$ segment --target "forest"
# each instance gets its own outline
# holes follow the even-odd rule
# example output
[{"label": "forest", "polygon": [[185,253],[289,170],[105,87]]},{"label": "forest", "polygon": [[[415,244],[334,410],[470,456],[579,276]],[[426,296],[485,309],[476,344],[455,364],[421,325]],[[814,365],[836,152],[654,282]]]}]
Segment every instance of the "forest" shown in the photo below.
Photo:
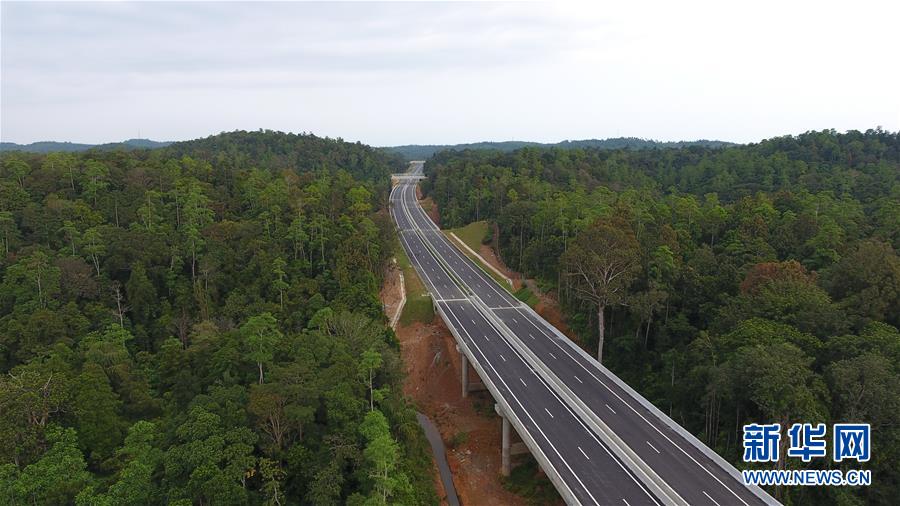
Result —
[{"label": "forest", "polygon": [[[525,148],[511,152],[471,150],[439,152],[426,162],[425,192],[436,202],[444,229],[488,219],[499,232],[486,235],[509,267],[536,281],[541,290],[555,296],[581,345],[670,416],[741,469],[741,428],[745,423],[868,422],[872,427],[872,459],[860,467],[873,470],[873,484],[868,487],[801,487],[771,491],[786,504],[895,504],[900,492],[900,150],[900,134],[877,129],[860,132],[815,131],[737,146],[634,150]],[[821,458],[810,463],[784,458],[785,436],[778,468],[847,467]]]},{"label": "forest", "polygon": [[528,147],[535,148],[558,148],[562,149],[583,148],[614,149],[642,149],[675,148],[691,146],[698,146],[716,148],[734,145],[728,142],[708,140],[666,142],[650,140],[633,137],[619,137],[617,138],[573,140],[567,140],[556,143],[544,143],[523,141],[484,142],[450,145],[405,145],[380,148],[384,151],[401,156],[406,160],[425,160],[442,151],[491,150],[509,152]]},{"label": "forest", "polygon": [[400,160],[366,146],[304,134],[238,131],[152,150],[93,150],[77,153],[4,153],[0,159],[0,496],[0,504],[28,505],[385,504],[437,504],[430,455],[412,406],[402,397],[398,342],[384,319],[378,295],[384,265],[395,246],[396,237],[385,206],[390,175]]}]

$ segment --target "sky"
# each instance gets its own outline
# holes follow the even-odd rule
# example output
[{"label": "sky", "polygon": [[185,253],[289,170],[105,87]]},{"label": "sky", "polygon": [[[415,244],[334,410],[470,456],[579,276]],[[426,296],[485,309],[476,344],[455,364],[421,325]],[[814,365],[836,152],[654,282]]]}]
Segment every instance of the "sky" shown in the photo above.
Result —
[{"label": "sky", "polygon": [[899,2],[893,1],[762,1],[748,2],[629,2],[541,3],[267,3],[199,2],[88,3],[0,2],[0,140],[23,143],[46,140],[99,143],[138,137],[160,140],[185,140],[237,129],[306,132],[376,145],[433,144],[510,140],[542,141],[629,136],[661,140],[715,139],[744,142],[826,128],[900,130]]}]

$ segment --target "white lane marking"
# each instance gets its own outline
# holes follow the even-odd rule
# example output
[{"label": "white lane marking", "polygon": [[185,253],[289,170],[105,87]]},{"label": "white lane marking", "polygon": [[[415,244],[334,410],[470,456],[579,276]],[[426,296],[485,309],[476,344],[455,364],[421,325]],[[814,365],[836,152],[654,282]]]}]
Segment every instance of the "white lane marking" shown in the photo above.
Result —
[{"label": "white lane marking", "polygon": [[657,449],[648,441],[645,442],[655,451],[659,454],[660,453],[658,449]]},{"label": "white lane marking", "polygon": [[[614,460],[619,467],[629,475],[632,479],[650,498],[656,504],[660,504],[642,485],[638,479],[626,470],[622,463],[612,455],[608,448],[601,444],[601,448]],[[509,295],[504,291],[499,291],[493,280],[489,280],[486,284],[488,288],[494,291],[499,296],[501,300],[509,300]],[[575,473],[565,460],[563,459],[563,463],[574,476],[579,483],[589,495],[594,503],[597,504],[596,500],[581,480],[579,476]],[[426,216],[420,206],[416,206],[415,209],[420,216],[424,216],[424,218],[428,224],[430,229],[435,230],[439,230],[430,217]],[[470,260],[466,257],[462,263],[470,270],[475,273],[477,277],[483,278],[484,274],[478,269],[474,268]],[[538,429],[551,446],[558,457],[562,459],[562,457],[559,452],[552,443],[551,444],[539,426]],[[451,247],[450,250],[458,258],[463,257],[455,247]],[[516,305],[507,307],[510,309],[518,309],[522,305],[517,301],[513,301]],[[453,317],[458,323],[458,319],[451,308],[447,306],[447,309]],[[484,352],[479,347],[477,343],[473,342],[474,345],[485,359]],[[447,243],[446,238],[435,232],[433,233],[441,239],[443,243]],[[563,404],[564,409],[572,416],[577,418],[567,406]],[[524,409],[520,401],[513,394],[513,396],[520,408]],[[600,444],[595,435],[590,431],[587,432]],[[496,369],[488,361],[488,365],[497,374]],[[531,418],[526,409],[525,414],[531,419],[532,423],[537,423]],[[409,213],[409,209],[407,206],[404,210]],[[468,332],[463,328],[462,329],[468,336]],[[501,382],[505,383],[502,378],[498,378]],[[561,399],[557,398],[558,402],[562,403]],[[505,357],[500,356],[506,361]],[[584,455],[584,451],[579,448],[582,452]],[[583,427],[587,430],[587,426]],[[510,345],[504,341],[505,344]],[[589,459],[586,454],[585,457]],[[545,384],[545,387],[549,389]]]},{"label": "white lane marking", "polygon": [[[577,359],[563,346],[558,343],[553,337],[558,337],[551,331],[550,341],[552,342],[598,382],[630,409],[648,425],[661,435],[671,444],[677,448],[700,468],[704,471],[732,494],[744,505],[749,506],[740,496],[705,466],[698,461],[690,454],[669,437],[658,427],[652,423],[616,392],[584,365],[581,360]],[[531,324],[546,336],[547,332],[536,324],[526,313],[522,313]],[[551,327],[550,323],[538,316],[538,323]]]},{"label": "white lane marking", "polygon": [[625,504],[626,506],[630,506],[630,505],[626,499],[624,498],[622,498],[622,500]]},{"label": "white lane marking", "polygon": [[[556,455],[580,485],[594,503],[599,506],[600,504],[580,478],[564,458],[540,426],[527,411],[522,403],[513,393],[502,377],[493,365],[487,358],[476,342],[472,341],[472,343],[485,361],[514,400],[519,407],[537,429]],[[637,478],[631,475],[618,460],[614,459],[617,463],[635,482],[638,486],[642,488],[655,503],[659,504],[653,496],[645,489],[641,485]],[[450,306],[446,306],[449,313],[457,323],[461,323]],[[558,471],[553,463],[549,462],[550,465],[557,474],[562,478],[562,474]],[[471,335],[460,325],[462,331],[471,339]],[[575,493],[565,482],[563,484],[570,492]],[[604,447],[611,458],[612,454]],[[518,417],[517,413],[513,413],[513,416]],[[570,415],[575,416],[570,410]],[[596,440],[596,435],[591,434]],[[560,399],[554,397],[561,403]],[[568,406],[563,405],[566,410]],[[575,419],[580,423],[580,419]],[[448,324],[453,325],[449,321]],[[520,421],[522,424],[524,421]]]},{"label": "white lane marking", "polygon": [[612,409],[614,408],[612,408],[607,404],[604,405],[614,414],[616,414],[615,410]]},{"label": "white lane marking", "polygon": [[504,362],[506,361],[505,357],[501,354],[500,353],[500,357]]},{"label": "white lane marking", "polygon": [[573,376],[578,382],[583,384],[583,381],[578,378],[578,377],[573,375]]},{"label": "white lane marking", "polygon": [[517,324],[518,324],[518,322],[516,318],[513,318],[513,322]]},{"label": "white lane marking", "polygon": [[520,382],[525,386],[527,387],[527,385],[522,378],[519,378]]},{"label": "white lane marking", "polygon": [[587,460],[591,460],[590,459],[584,451],[579,445],[578,447],[579,451],[582,453]]},{"label": "white lane marking", "polygon": [[555,359],[557,359],[557,357],[551,352],[549,352],[550,356],[554,358]]},{"label": "white lane marking", "polygon": [[[565,412],[566,412],[579,423],[582,428],[586,431],[597,444],[634,482],[642,491],[646,493],[652,502],[658,506],[662,506],[643,484],[638,479],[636,474],[626,468],[623,464],[598,437],[574,412],[547,383],[538,373],[533,370],[531,371],[537,378],[540,383],[562,406]],[[517,357],[523,362],[527,364],[519,352],[513,348],[511,344],[505,340],[501,340],[504,345]],[[492,364],[489,364],[493,370],[497,371]],[[478,343],[472,343],[477,347]],[[499,381],[503,381],[501,377]]]},{"label": "white lane marking", "polygon": [[[416,268],[416,270],[421,272],[424,276],[426,284],[431,286],[433,290],[432,290],[440,299],[440,295],[441,294],[437,293],[436,286],[428,275],[421,263],[415,255],[412,255],[411,260]],[[400,235],[403,242],[410,251],[412,251],[412,248],[404,235]]]},{"label": "white lane marking", "polygon": [[544,408],[547,413],[551,418],[555,418],[551,412],[546,408]]},{"label": "white lane marking", "polygon": [[473,325],[477,325],[477,324],[474,319],[471,319],[471,320],[473,324]]},{"label": "white lane marking", "polygon": [[702,491],[702,492],[711,502],[717,506],[721,506],[718,502],[713,499],[706,491]]},{"label": "white lane marking", "polygon": [[[496,283],[492,280],[485,280],[486,273],[483,270],[474,268],[473,263],[469,258],[462,255],[458,248],[450,243],[448,239],[441,234],[434,233],[436,238],[445,249],[453,254],[453,259],[454,265],[462,264],[467,268],[488,287],[494,294],[489,294],[493,297],[495,293],[502,300],[510,300],[505,297],[503,292],[499,291]],[[429,229],[439,230],[430,217],[427,216],[421,206],[415,206],[414,209],[419,216],[424,216]],[[438,246],[431,244],[436,248]]]},{"label": "white lane marking", "polygon": [[531,333],[529,333],[529,337],[534,340],[535,340],[535,338],[533,334]]},{"label": "white lane marking", "polygon": [[490,341],[490,338],[486,335],[483,337],[488,341]]}]

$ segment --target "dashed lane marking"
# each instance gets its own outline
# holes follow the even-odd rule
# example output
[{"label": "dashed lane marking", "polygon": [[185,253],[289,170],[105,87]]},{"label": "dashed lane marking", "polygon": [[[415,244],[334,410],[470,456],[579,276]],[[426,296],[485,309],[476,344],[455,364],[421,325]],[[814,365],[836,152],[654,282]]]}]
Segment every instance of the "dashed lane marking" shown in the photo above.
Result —
[{"label": "dashed lane marking", "polygon": [[702,491],[702,492],[711,502],[717,506],[720,506],[718,502],[713,499],[706,491]]}]

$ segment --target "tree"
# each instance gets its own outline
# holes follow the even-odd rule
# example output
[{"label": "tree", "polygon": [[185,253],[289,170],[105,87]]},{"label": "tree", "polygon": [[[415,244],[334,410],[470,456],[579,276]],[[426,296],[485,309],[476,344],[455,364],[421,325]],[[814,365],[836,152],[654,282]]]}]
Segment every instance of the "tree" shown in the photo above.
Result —
[{"label": "tree", "polygon": [[8,157],[4,164],[4,167],[6,171],[14,176],[21,189],[25,190],[25,178],[31,173],[31,168],[29,164],[16,156]]},{"label": "tree", "polygon": [[267,498],[267,504],[281,506],[283,495],[281,488],[281,483],[285,476],[285,473],[277,461],[266,458],[260,458],[259,463],[260,473],[264,481],[263,490]]},{"label": "tree", "polygon": [[76,498],[76,506],[104,506],[108,505],[139,506],[156,503],[159,497],[159,487],[154,478],[157,469],[162,462],[163,454],[155,445],[158,437],[156,425],[146,421],[138,421],[129,429],[124,444],[116,453],[117,457],[124,460],[124,465],[116,475],[116,481],[111,485],[106,493],[97,494],[91,486],[81,491]]},{"label": "tree", "polygon": [[[764,420],[780,423],[782,427],[789,427],[792,422],[808,420],[823,420],[826,416],[822,403],[825,392],[824,384],[819,376],[811,370],[813,358],[806,355],[795,345],[783,342],[776,342],[772,344],[742,347],[722,367],[732,384],[731,392],[746,392],[748,398],[758,409]],[[786,454],[788,438],[782,437],[778,469],[785,469],[787,464]]]},{"label": "tree", "polygon": [[75,193],[75,170],[76,160],[72,154],[63,152],[52,152],[47,154],[44,162],[40,168],[45,171],[58,175],[64,173],[69,176],[71,191]]},{"label": "tree", "polygon": [[796,327],[802,331],[812,333],[822,337],[839,334],[847,330],[846,319],[837,305],[833,303],[827,293],[814,283],[815,276],[806,274],[804,269],[796,262],[787,262],[783,264],[771,263],[758,264],[750,270],[741,285],[741,293],[722,307],[718,321],[720,327],[727,328],[742,320],[757,317],[780,321]]},{"label": "tree", "polygon": [[95,268],[97,276],[100,277],[100,264],[99,262],[100,256],[105,254],[106,250],[106,246],[103,240],[100,230],[96,227],[93,227],[86,230],[82,237],[83,249],[89,256]]},{"label": "tree", "polygon": [[284,292],[289,286],[285,279],[286,274],[285,272],[286,262],[280,257],[276,257],[273,263],[272,271],[276,278],[272,285],[279,291],[279,296],[280,306],[283,311],[284,308]]},{"label": "tree", "polygon": [[124,428],[120,417],[121,401],[110,385],[108,376],[99,365],[94,363],[87,363],[75,382],[74,404],[79,440],[93,461],[100,462],[111,456],[124,435]]},{"label": "tree", "polygon": [[109,187],[109,183],[107,179],[109,176],[109,168],[104,164],[95,160],[89,160],[85,163],[85,167],[83,175],[84,179],[82,186],[83,186],[85,196],[91,199],[95,208],[97,205],[97,197]]},{"label": "tree", "polygon": [[632,231],[626,222],[619,220],[610,220],[602,219],[596,221],[574,239],[561,259],[568,276],[574,280],[573,287],[578,297],[594,304],[597,309],[598,327],[598,361],[602,361],[605,332],[605,318],[604,313],[607,306],[622,303],[625,299],[625,292],[639,268],[639,247]]},{"label": "tree", "polygon": [[57,297],[60,291],[60,282],[61,272],[59,268],[51,263],[50,257],[41,250],[36,250],[31,255],[20,258],[17,262],[6,269],[2,288],[0,295],[8,297],[22,310],[39,308],[56,307],[58,302]]},{"label": "tree", "polygon": [[370,411],[374,410],[375,391],[374,386],[374,374],[382,365],[382,358],[380,353],[371,348],[363,352],[359,365],[359,374],[365,378],[370,392]]},{"label": "tree", "polygon": [[72,221],[66,220],[60,230],[65,235],[67,240],[70,244],[72,252],[72,256],[76,256],[76,241],[80,239],[80,232]]},{"label": "tree", "polygon": [[305,256],[304,245],[309,241],[309,237],[304,227],[304,223],[302,217],[298,214],[297,218],[294,218],[289,226],[287,234],[288,239],[291,241],[293,248],[293,257],[295,261],[301,256]]},{"label": "tree", "polygon": [[176,191],[176,199],[182,199],[181,210],[182,218],[179,225],[187,248],[191,255],[191,266],[192,280],[196,280],[196,269],[197,255],[205,243],[202,233],[205,227],[212,223],[214,215],[209,206],[210,199],[205,195],[199,182],[193,178],[186,178],[180,182]]},{"label": "tree", "polygon": [[125,292],[130,303],[131,307],[132,320],[137,324],[145,325],[149,324],[154,313],[154,306],[157,300],[157,293],[155,287],[148,277],[146,269],[142,262],[136,262],[131,265],[131,273],[125,287]]},{"label": "tree", "polygon": [[890,360],[876,352],[868,352],[861,355],[832,363],[826,369],[838,417],[843,420],[864,420],[877,428],[897,427],[900,420],[900,376],[892,367]]},{"label": "tree", "polygon": [[379,410],[372,410],[367,413],[359,430],[367,442],[366,448],[363,453],[369,470],[369,478],[373,480],[374,485],[372,493],[369,497],[371,503],[385,505],[394,494],[409,488],[409,481],[407,476],[401,471],[396,470],[399,453],[399,447],[396,441],[391,436],[386,418]]},{"label": "tree", "polygon": [[849,255],[843,258],[825,274],[824,284],[842,307],[852,314],[856,314],[867,319],[884,321],[900,327],[900,258],[889,244],[875,239],[862,241]]},{"label": "tree", "polygon": [[12,213],[9,211],[0,211],[0,228],[3,232],[3,236],[4,250],[6,254],[9,254],[11,237],[16,225]]},{"label": "tree", "polygon": [[0,413],[0,454],[5,462],[13,462],[20,467],[31,458],[37,450],[47,427],[57,417],[69,408],[71,386],[69,378],[65,373],[56,370],[37,360],[25,365],[16,367],[4,377],[0,378],[0,406],[4,406]]},{"label": "tree", "polygon": [[215,504],[240,504],[245,502],[247,497],[246,484],[248,473],[255,465],[257,459],[251,454],[258,437],[247,427],[224,428],[220,417],[200,407],[194,407],[188,413],[186,421],[176,429],[177,442],[167,450],[164,461],[166,479],[170,487],[183,490],[187,497],[197,502]]},{"label": "tree", "polygon": [[286,412],[286,406],[289,400],[280,389],[280,385],[271,383],[254,385],[251,389],[250,400],[247,410],[259,420],[259,426],[263,432],[269,436],[274,444],[276,449],[280,450],[284,445],[287,434],[291,429]]},{"label": "tree", "polygon": [[257,363],[259,374],[258,384],[263,384],[264,380],[263,366],[274,359],[274,349],[281,340],[283,336],[277,327],[277,321],[270,313],[266,312],[248,319],[241,328],[241,333],[249,350],[248,357]]},{"label": "tree", "polygon": [[161,220],[159,216],[156,202],[160,201],[162,194],[155,190],[147,190],[144,195],[145,198],[141,206],[138,208],[137,212],[147,231],[153,231]]},{"label": "tree", "polygon": [[59,505],[70,504],[78,492],[89,482],[91,478],[82,454],[77,445],[77,433],[73,428],[53,427],[47,429],[47,437],[50,448],[38,461],[25,467],[14,484],[15,490],[22,501],[34,504]]}]

